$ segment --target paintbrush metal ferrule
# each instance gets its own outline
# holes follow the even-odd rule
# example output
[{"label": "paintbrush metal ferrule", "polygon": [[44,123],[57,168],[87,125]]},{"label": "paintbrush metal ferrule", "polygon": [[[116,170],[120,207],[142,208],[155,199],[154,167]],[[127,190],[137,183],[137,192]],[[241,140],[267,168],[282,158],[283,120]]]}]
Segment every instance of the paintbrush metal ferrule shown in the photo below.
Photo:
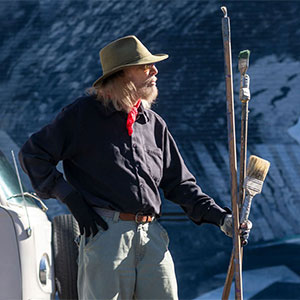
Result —
[{"label": "paintbrush metal ferrule", "polygon": [[249,101],[251,96],[250,95],[250,88],[249,90],[250,84],[250,78],[248,74],[244,74],[246,75],[241,75],[240,89],[239,96],[241,102],[245,103]]},{"label": "paintbrush metal ferrule", "polygon": [[263,185],[263,181],[257,179],[252,177],[248,177],[248,175],[245,179],[244,184],[244,188],[246,191],[246,193],[252,196],[256,195],[257,194],[261,193]]}]

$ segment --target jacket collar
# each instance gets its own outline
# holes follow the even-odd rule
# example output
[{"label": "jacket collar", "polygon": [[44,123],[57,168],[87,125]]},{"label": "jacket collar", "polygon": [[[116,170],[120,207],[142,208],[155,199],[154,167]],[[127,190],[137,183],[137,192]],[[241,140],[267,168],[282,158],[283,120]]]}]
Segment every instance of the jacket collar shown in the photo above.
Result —
[{"label": "jacket collar", "polygon": [[141,103],[138,109],[138,117],[143,117],[146,123],[147,122],[149,121],[149,117],[148,114],[147,109],[145,109],[142,102]]},{"label": "jacket collar", "polygon": [[[101,102],[96,100],[96,98],[95,97],[95,101],[97,101],[99,109],[104,116],[109,117],[115,113],[121,112],[115,109],[111,101],[106,108]],[[149,117],[148,114],[147,109],[144,108],[143,103],[141,103],[138,109],[138,115],[137,119],[141,117],[143,117],[146,123],[147,122],[149,121]]]}]

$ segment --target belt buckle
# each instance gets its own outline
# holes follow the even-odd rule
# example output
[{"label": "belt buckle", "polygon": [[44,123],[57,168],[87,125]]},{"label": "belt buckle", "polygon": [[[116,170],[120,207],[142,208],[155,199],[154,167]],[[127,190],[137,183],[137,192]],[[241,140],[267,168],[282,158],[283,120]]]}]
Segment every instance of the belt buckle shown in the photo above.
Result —
[{"label": "belt buckle", "polygon": [[[138,212],[135,216],[135,222],[138,224],[144,224],[148,223],[148,217],[152,217],[152,219],[155,215],[153,214],[149,215],[145,215],[141,212]],[[141,217],[145,216],[146,217],[146,221],[142,222],[144,221],[139,222],[138,219],[139,216],[143,216]]]},{"label": "belt buckle", "polygon": [[135,222],[138,224],[144,224],[147,222],[139,222],[138,219],[139,216],[144,216],[142,212],[138,212],[135,216]]}]

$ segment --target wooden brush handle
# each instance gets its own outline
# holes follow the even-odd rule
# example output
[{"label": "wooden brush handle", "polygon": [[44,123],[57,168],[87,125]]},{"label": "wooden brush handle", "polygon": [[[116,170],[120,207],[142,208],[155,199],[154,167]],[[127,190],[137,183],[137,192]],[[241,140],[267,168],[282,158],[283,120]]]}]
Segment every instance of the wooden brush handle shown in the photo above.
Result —
[{"label": "wooden brush handle", "polygon": [[242,210],[240,221],[240,224],[247,220],[248,220],[250,212],[253,196],[249,195],[247,195],[245,199],[244,204]]}]

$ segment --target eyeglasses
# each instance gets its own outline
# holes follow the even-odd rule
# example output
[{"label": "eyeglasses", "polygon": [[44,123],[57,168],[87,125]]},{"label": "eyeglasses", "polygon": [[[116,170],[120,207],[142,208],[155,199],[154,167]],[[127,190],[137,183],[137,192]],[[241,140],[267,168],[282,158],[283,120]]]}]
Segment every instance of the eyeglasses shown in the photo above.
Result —
[{"label": "eyeglasses", "polygon": [[145,71],[148,71],[152,69],[155,65],[156,64],[146,64],[142,66]]}]

